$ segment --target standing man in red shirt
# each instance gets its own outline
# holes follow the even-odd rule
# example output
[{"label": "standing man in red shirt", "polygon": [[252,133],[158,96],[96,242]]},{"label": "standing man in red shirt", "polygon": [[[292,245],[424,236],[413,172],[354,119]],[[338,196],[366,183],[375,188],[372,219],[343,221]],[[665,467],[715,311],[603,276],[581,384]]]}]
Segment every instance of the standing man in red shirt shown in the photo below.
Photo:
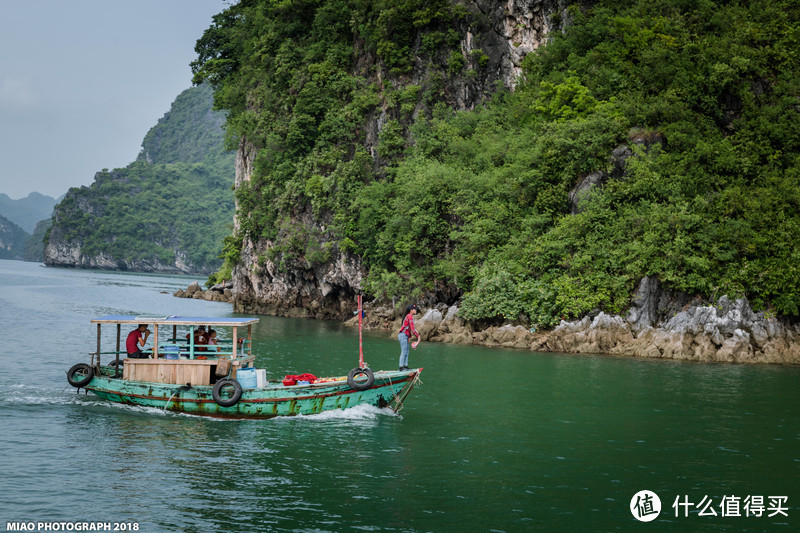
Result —
[{"label": "standing man in red shirt", "polygon": [[127,356],[130,358],[147,358],[149,354],[142,351],[141,348],[143,348],[151,332],[148,328],[146,324],[140,324],[137,328],[131,331],[128,335],[126,341],[126,346]]}]

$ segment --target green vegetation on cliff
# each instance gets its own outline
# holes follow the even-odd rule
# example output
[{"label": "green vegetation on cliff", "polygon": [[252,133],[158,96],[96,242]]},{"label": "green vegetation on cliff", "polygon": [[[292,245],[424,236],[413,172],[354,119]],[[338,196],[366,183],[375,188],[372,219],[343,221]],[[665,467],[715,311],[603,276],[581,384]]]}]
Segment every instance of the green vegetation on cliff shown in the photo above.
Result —
[{"label": "green vegetation on cliff", "polygon": [[6,218],[0,215],[0,259],[21,259],[24,254],[24,249],[29,236],[23,229]]},{"label": "green vegetation on cliff", "polygon": [[[571,6],[569,28],[524,60],[524,76],[513,93],[502,91],[473,111],[453,112],[441,90],[448,79],[480,74],[466,68],[450,27],[466,28],[477,19],[450,2],[332,0],[328,1],[242,2],[221,14],[197,45],[196,81],[209,80],[216,87],[215,105],[230,111],[229,126],[233,139],[244,138],[258,150],[252,182],[238,189],[242,233],[227,239],[227,260],[235,262],[242,237],[274,239],[280,254],[312,255],[321,248],[313,231],[293,231],[298,212],[308,211],[327,224],[339,247],[360,255],[369,271],[367,290],[376,296],[413,295],[449,286],[463,295],[462,315],[471,319],[515,318],[523,313],[539,324],[552,324],[561,316],[578,317],[594,309],[622,312],[637,282],[646,275],[657,276],[667,288],[707,297],[746,295],[755,306],[783,314],[800,314],[800,80],[800,4],[786,0],[728,2],[668,0],[597,1],[589,7]],[[373,154],[365,123],[382,111],[386,116]],[[585,177],[601,171],[602,183],[571,201],[570,194]],[[380,85],[371,74],[380,63],[406,83]],[[416,85],[408,75],[414,60],[426,66],[427,77]]]},{"label": "green vegetation on cliff", "polygon": [[209,272],[220,267],[221,242],[229,233],[234,208],[231,188],[234,176],[233,153],[224,151],[224,114],[212,111],[211,87],[205,85],[182,92],[174,102],[171,109],[145,137],[138,160],[123,168],[98,172],[91,187],[72,188],[55,209],[52,226],[46,236],[45,263],[64,264],[57,256],[57,245],[80,246],[81,255],[86,258],[102,256],[123,268],[162,270],[166,267],[193,272]]},{"label": "green vegetation on cliff", "polygon": [[44,238],[52,224],[52,219],[48,218],[38,222],[32,234],[25,244],[23,256],[23,260],[34,262],[43,262]]}]

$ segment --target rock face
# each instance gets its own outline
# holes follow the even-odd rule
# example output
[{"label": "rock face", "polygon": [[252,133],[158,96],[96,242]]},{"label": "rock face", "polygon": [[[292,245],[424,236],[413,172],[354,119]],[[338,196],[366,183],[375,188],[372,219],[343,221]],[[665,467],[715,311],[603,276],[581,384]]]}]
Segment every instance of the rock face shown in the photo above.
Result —
[{"label": "rock face", "polygon": [[[416,321],[416,327],[423,340],[525,349],[542,352],[605,354],[711,362],[800,364],[800,325],[785,318],[779,319],[762,312],[754,312],[745,298],[732,300],[725,296],[713,303],[688,299],[684,294],[671,294],[663,290],[655,278],[644,278],[639,285],[633,304],[625,316],[600,314],[572,322],[563,321],[552,331],[538,333],[520,325],[506,324],[479,330],[459,317],[457,307],[440,305],[425,312]],[[390,307],[367,308],[366,327],[400,330],[401,320]],[[350,324],[357,324],[357,319],[351,319]]]},{"label": "rock face", "polygon": [[464,6],[479,15],[478,20],[484,23],[479,25],[475,35],[466,31],[461,40],[461,50],[468,63],[471,59],[472,51],[479,47],[488,57],[487,77],[478,92],[470,91],[470,85],[464,85],[463,96],[459,101],[461,109],[471,109],[474,105],[496,81],[501,81],[506,88],[513,89],[522,73],[522,62],[525,56],[545,44],[551,32],[562,31],[569,23],[567,7],[580,2],[565,0],[509,0],[500,2],[487,0],[474,0],[464,2]]},{"label": "rock face", "polygon": [[723,295],[714,305],[707,302],[692,302],[685,305],[676,313],[664,317],[664,311],[674,307],[675,301],[651,289],[654,281],[645,279],[640,285],[639,296],[644,296],[641,306],[632,308],[626,318],[601,314],[593,319],[585,318],[579,322],[563,322],[544,338],[539,340],[536,348],[559,352],[582,353],[602,353],[711,362],[768,363],[800,363],[800,325],[759,312],[753,312],[747,300],[743,298],[732,300]]},{"label": "rock face", "polygon": [[267,258],[273,243],[264,239],[257,244],[245,239],[245,247],[242,252],[242,262],[233,270],[234,288],[234,310],[238,312],[325,319],[341,319],[352,314],[356,307],[355,298],[357,288],[361,286],[363,273],[359,260],[332,247],[330,260],[320,264],[312,264],[304,259],[297,259],[283,263],[275,262]]}]

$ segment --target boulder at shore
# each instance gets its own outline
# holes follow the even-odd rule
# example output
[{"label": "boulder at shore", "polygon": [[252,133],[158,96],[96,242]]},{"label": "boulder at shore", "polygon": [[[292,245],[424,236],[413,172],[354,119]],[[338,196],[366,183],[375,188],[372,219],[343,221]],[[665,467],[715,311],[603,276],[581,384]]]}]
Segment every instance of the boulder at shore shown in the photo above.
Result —
[{"label": "boulder at shore", "polygon": [[216,284],[207,290],[203,290],[199,282],[194,280],[185,290],[179,290],[172,294],[176,297],[185,298],[203,299],[210,301],[233,303],[233,283],[230,281],[224,283]]}]

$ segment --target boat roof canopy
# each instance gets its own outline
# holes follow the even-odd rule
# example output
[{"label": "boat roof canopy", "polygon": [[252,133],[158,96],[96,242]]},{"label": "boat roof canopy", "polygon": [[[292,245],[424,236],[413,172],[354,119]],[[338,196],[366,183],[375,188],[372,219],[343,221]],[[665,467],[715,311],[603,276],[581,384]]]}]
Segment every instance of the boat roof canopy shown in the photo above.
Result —
[{"label": "boat roof canopy", "polygon": [[259,322],[259,318],[247,318],[241,317],[229,318],[207,317],[195,317],[169,316],[141,315],[137,316],[131,315],[105,315],[91,320],[91,323],[96,324],[112,323],[115,324],[147,324],[170,325],[201,325],[222,327],[243,326],[251,325]]}]

